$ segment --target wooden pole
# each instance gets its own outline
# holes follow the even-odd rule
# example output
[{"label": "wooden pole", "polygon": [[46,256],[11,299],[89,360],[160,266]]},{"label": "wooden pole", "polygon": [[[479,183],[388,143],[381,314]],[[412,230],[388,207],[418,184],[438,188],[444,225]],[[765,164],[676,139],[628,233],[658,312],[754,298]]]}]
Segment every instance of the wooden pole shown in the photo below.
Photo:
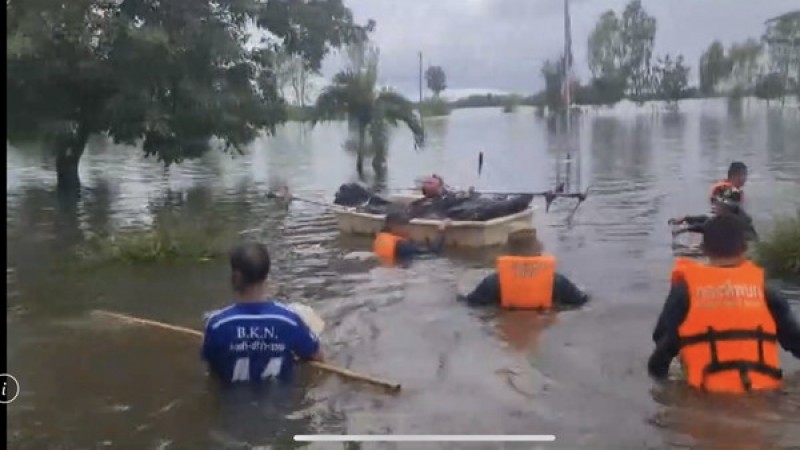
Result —
[{"label": "wooden pole", "polygon": [[[398,392],[402,389],[400,384],[376,378],[320,361],[307,361],[310,365],[321,370],[337,374],[341,376],[352,380],[364,382],[384,388],[393,393]],[[189,328],[156,321],[108,311],[100,310],[96,310],[92,313],[99,315],[120,320],[125,322],[141,324],[169,330],[191,335],[202,338],[204,334],[197,330]]]}]

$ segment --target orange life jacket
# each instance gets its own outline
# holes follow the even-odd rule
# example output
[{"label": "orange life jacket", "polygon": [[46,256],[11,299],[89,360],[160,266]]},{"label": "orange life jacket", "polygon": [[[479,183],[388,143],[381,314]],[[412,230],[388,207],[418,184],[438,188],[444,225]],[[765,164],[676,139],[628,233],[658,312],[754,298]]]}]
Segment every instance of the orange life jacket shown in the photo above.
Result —
[{"label": "orange life jacket", "polygon": [[497,271],[500,285],[501,303],[502,308],[537,309],[544,309],[552,307],[553,286],[556,264],[555,257],[548,255],[534,257],[504,256],[497,259]]},{"label": "orange life jacket", "polygon": [[[736,188],[731,182],[727,180],[721,180],[717,182],[712,186],[709,197],[710,199],[714,199],[720,192],[726,189],[734,189]],[[741,196],[741,200],[744,201],[744,194],[742,191]]]},{"label": "orange life jacket", "polygon": [[689,290],[689,309],[686,318],[679,328],[680,346],[680,357],[686,372],[687,382],[692,386],[712,392],[741,393],[753,390],[771,390],[780,388],[782,375],[777,344],[776,325],[767,305],[764,290],[764,271],[748,260],[737,268],[720,268],[700,264],[684,267],[682,271]]},{"label": "orange life jacket", "polygon": [[379,232],[377,235],[373,243],[373,251],[379,258],[382,262],[389,263],[394,263],[396,256],[396,249],[397,243],[403,240],[403,238],[388,232]]},{"label": "orange life jacket", "polygon": [[687,268],[691,268],[694,264],[695,265],[701,264],[699,262],[690,258],[682,257],[677,257],[675,261],[671,274],[671,284],[675,284],[680,280],[686,280],[683,273]]}]

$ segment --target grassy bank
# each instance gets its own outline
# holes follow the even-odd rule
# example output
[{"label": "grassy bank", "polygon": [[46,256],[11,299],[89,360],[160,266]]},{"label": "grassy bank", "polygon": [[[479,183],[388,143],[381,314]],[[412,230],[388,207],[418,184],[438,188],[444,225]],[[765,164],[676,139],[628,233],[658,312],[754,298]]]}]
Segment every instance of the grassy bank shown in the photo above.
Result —
[{"label": "grassy bank", "polygon": [[763,237],[756,247],[756,257],[758,261],[767,271],[771,276],[795,281],[800,279],[800,209],[794,217],[779,218],[768,235]]},{"label": "grassy bank", "polygon": [[190,218],[180,217],[174,213],[160,213],[151,227],[119,230],[107,235],[91,237],[78,247],[77,255],[81,261],[87,264],[107,264],[111,263],[134,264],[147,264],[167,262],[204,262],[214,260],[224,256],[228,248],[236,237],[236,233],[220,222],[206,218]]}]

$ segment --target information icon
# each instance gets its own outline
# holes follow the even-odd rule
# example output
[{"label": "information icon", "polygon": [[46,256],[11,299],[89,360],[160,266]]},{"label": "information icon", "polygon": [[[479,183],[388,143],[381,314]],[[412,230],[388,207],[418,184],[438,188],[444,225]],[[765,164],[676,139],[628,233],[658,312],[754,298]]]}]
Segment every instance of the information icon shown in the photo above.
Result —
[{"label": "information icon", "polygon": [[20,390],[20,385],[16,378],[9,374],[5,373],[0,375],[0,403],[4,404],[8,404],[14,401],[19,396]]}]

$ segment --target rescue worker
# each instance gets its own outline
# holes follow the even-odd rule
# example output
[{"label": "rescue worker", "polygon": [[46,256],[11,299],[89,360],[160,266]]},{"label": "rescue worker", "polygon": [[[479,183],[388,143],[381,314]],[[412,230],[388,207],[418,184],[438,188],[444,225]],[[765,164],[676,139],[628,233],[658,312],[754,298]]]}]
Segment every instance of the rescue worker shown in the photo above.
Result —
[{"label": "rescue worker", "polygon": [[712,186],[709,199],[712,201],[718,197],[722,191],[731,188],[736,188],[742,192],[742,199],[739,201],[744,201],[742,189],[747,180],[748,170],[747,166],[743,162],[735,161],[730,164],[727,175],[727,178],[719,181]]},{"label": "rescue worker", "polygon": [[271,265],[268,251],[264,245],[256,242],[248,242],[237,245],[230,253],[231,282],[235,295],[234,304],[208,315],[201,355],[206,362],[211,376],[225,385],[241,382],[259,382],[273,380],[291,382],[295,358],[310,360],[323,360],[319,340],[299,314],[280,303],[266,297],[265,286]]},{"label": "rescue worker", "polygon": [[681,257],[673,270],[672,286],[653,333],[653,340],[656,346],[648,362],[648,371],[653,378],[662,379],[666,377],[672,358],[680,356],[688,385],[711,392],[740,393],[753,390],[772,390],[780,388],[782,376],[778,354],[778,344],[800,359],[800,327],[787,302],[779,293],[766,285],[763,269],[746,259],[747,242],[741,224],[733,216],[721,215],[711,219],[704,227],[702,248],[709,260],[708,265]]},{"label": "rescue worker", "polygon": [[458,300],[463,301],[472,306],[498,305],[505,309],[538,309],[547,310],[555,308],[560,309],[581,306],[589,300],[589,296],[578,288],[567,278],[556,271],[556,260],[553,256],[542,254],[541,245],[535,237],[524,239],[515,238],[511,240],[511,251],[509,255],[499,257],[496,262],[496,272],[483,279],[473,292],[465,296],[458,296]]},{"label": "rescue worker", "polygon": [[753,225],[752,218],[741,208],[741,202],[743,195],[740,189],[733,187],[729,187],[718,190],[717,196],[712,199],[712,215],[706,215],[686,216],[669,220],[667,224],[674,225],[686,225],[683,229],[673,230],[673,237],[687,232],[696,233],[702,233],[704,225],[714,216],[719,215],[731,215],[737,218],[745,229],[746,233],[746,238],[748,241],[757,240],[758,236]]},{"label": "rescue worker", "polygon": [[388,212],[385,218],[383,228],[377,235],[373,243],[373,251],[382,262],[392,264],[396,262],[406,263],[417,256],[441,253],[445,242],[445,230],[450,223],[449,219],[442,221],[438,227],[439,233],[434,241],[424,246],[417,245],[408,238],[409,234],[408,229],[410,218],[409,214],[403,209],[398,208]]}]

